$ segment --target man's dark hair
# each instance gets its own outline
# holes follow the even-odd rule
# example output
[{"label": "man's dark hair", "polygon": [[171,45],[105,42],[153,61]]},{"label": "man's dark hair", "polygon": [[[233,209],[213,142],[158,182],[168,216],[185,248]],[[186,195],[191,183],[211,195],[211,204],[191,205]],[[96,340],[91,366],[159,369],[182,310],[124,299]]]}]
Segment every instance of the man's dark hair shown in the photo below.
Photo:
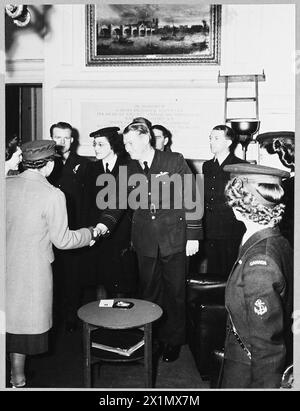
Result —
[{"label": "man's dark hair", "polygon": [[50,128],[50,133],[51,139],[53,136],[53,129],[56,128],[65,129],[69,129],[71,131],[71,135],[73,138],[73,128],[69,123],[63,122],[59,122],[55,124],[53,124]]},{"label": "man's dark hair", "polygon": [[164,137],[164,138],[168,138],[168,141],[166,145],[165,144],[165,149],[169,149],[172,144],[172,134],[167,128],[162,125],[157,124],[152,126],[152,130],[156,129],[161,131]]},{"label": "man's dark hair", "polygon": [[213,130],[219,130],[224,131],[225,138],[229,140],[231,140],[231,144],[229,148],[230,153],[234,153],[235,150],[238,144],[238,140],[232,128],[228,126],[224,125],[218,125],[214,127]]},{"label": "man's dark hair", "polygon": [[234,131],[229,126],[223,125],[218,125],[214,127],[213,130],[217,130],[224,131],[225,135],[226,138],[231,140],[234,144],[236,141],[236,137]]},{"label": "man's dark hair", "polygon": [[112,135],[108,134],[108,135],[104,137],[107,139],[111,147],[115,154],[122,155],[124,155],[126,152],[125,147],[123,141],[123,136],[120,134],[116,135]]}]

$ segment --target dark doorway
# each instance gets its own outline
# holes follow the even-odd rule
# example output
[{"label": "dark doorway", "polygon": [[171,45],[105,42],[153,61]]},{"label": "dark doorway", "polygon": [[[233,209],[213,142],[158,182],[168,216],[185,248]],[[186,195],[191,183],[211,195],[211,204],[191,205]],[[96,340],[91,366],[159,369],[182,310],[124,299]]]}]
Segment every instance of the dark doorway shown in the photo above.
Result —
[{"label": "dark doorway", "polygon": [[43,121],[42,90],[42,84],[6,84],[6,135],[17,135],[20,139],[22,143],[39,139],[42,139],[43,133]]}]

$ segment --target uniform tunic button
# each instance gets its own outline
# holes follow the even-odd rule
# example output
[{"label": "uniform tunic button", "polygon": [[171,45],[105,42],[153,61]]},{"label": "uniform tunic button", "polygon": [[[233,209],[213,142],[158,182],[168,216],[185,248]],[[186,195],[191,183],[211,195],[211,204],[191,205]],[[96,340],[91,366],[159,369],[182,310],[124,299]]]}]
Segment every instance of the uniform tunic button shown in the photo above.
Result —
[{"label": "uniform tunic button", "polygon": [[151,220],[155,220],[155,216],[150,217],[153,219]]},{"label": "uniform tunic button", "polygon": [[149,192],[148,194],[150,197],[151,193],[151,192]]},{"label": "uniform tunic button", "polygon": [[242,264],[242,260],[240,260],[239,259],[238,264]]}]

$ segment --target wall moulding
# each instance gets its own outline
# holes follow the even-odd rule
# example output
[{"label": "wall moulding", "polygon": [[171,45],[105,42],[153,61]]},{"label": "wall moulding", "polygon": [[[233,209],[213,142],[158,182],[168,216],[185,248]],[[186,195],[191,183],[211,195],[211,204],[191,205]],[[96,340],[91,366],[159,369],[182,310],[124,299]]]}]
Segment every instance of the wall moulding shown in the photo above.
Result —
[{"label": "wall moulding", "polygon": [[6,71],[5,82],[13,82],[17,83],[21,82],[30,83],[44,83],[45,68],[44,59],[17,59],[15,60],[6,60]]},{"label": "wall moulding", "polygon": [[102,89],[118,88],[127,89],[128,87],[136,89],[143,88],[151,88],[155,87],[159,89],[171,89],[175,88],[186,89],[194,88],[205,89],[220,89],[220,85],[212,79],[208,81],[192,80],[159,80],[153,81],[133,80],[125,80],[121,79],[112,81],[106,80],[86,80],[78,81],[70,80],[62,81],[56,84],[55,88],[62,89],[64,88],[69,89],[93,89],[97,88]]}]

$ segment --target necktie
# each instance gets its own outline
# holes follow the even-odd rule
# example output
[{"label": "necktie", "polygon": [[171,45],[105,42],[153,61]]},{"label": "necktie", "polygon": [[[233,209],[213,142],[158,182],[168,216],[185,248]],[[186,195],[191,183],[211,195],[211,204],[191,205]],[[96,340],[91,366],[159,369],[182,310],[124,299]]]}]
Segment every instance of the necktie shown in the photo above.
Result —
[{"label": "necktie", "polygon": [[144,166],[144,173],[147,174],[148,174],[149,170],[148,164],[147,161],[145,161],[143,162]]},{"label": "necktie", "polygon": [[109,164],[110,163],[106,163],[106,167],[105,171],[106,173],[110,173],[109,166],[108,168]]}]

